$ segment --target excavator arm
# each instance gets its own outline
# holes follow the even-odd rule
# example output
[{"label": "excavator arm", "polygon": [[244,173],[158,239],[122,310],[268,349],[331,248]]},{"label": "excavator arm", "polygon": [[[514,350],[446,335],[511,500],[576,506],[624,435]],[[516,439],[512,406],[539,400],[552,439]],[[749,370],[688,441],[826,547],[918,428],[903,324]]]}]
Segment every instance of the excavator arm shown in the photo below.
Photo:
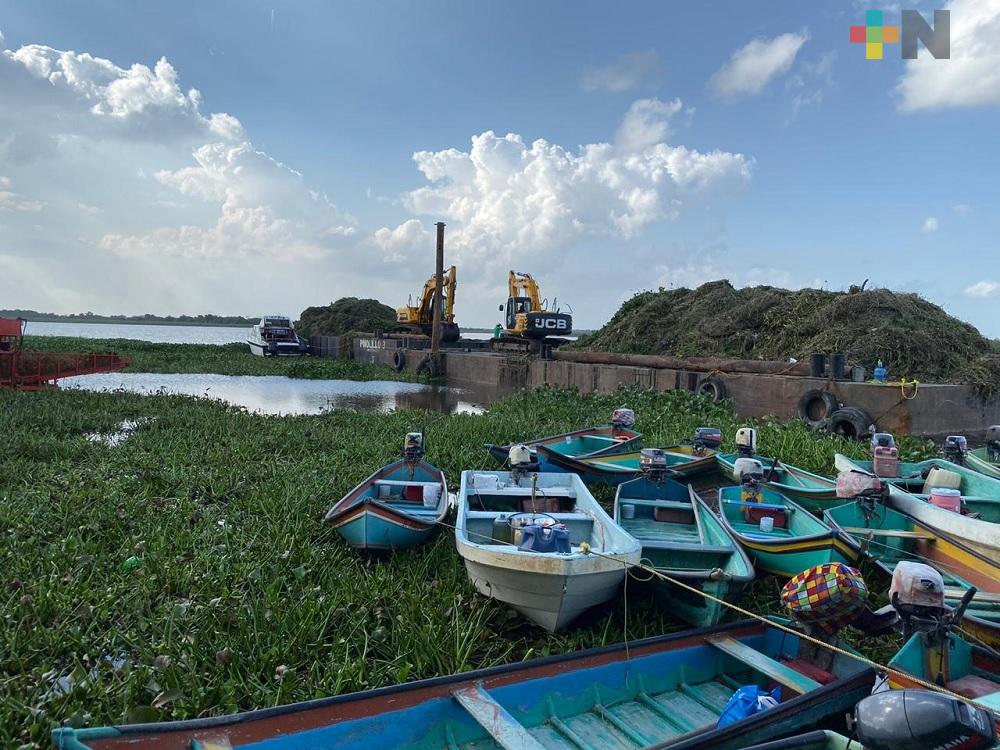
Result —
[{"label": "excavator arm", "polygon": [[535,312],[541,311],[542,309],[539,287],[537,283],[530,274],[511,270],[509,273],[509,297],[514,298],[527,298],[530,302],[530,311]]}]

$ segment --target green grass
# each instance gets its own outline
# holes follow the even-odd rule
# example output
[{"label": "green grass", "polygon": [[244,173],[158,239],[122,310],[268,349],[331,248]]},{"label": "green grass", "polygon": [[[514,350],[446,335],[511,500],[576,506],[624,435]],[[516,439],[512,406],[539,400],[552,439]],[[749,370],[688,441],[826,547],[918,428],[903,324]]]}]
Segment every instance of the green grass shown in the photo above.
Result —
[{"label": "green grass", "polygon": [[411,381],[416,379],[412,373],[396,371],[391,367],[338,359],[303,357],[260,357],[253,355],[245,344],[237,343],[222,345],[156,343],[126,339],[92,339],[72,337],[25,336],[25,350],[85,353],[116,352],[131,362],[126,371],[152,373],[215,373],[225,375],[282,375],[295,378],[326,379]]},{"label": "green grass", "polygon": [[[728,408],[681,392],[624,391],[600,397],[546,389],[505,398],[484,415],[333,412],[318,416],[268,417],[189,397],[51,391],[0,394],[0,536],[0,747],[46,742],[54,723],[98,725],[136,720],[168,720],[224,713],[347,692],[658,634],[682,628],[635,592],[589,614],[563,635],[545,634],[505,607],[474,593],[447,530],[428,546],[372,562],[350,551],[320,519],[330,505],[372,471],[397,456],[405,432],[423,427],[427,432],[428,460],[444,469],[456,488],[461,470],[490,465],[482,444],[520,439],[606,422],[614,406],[635,407],[648,446],[685,441],[698,425],[718,425],[730,441],[739,424]],[[810,434],[802,425],[761,422],[760,447],[806,469],[829,473],[836,450],[861,456],[863,447]],[[89,441],[87,433],[112,432],[122,420],[146,420],[127,441],[113,448]],[[758,612],[776,611],[775,582],[765,578],[747,600]],[[60,696],[51,689],[60,676],[72,676],[73,688]],[[920,458],[924,444],[904,441],[907,457]]]}]

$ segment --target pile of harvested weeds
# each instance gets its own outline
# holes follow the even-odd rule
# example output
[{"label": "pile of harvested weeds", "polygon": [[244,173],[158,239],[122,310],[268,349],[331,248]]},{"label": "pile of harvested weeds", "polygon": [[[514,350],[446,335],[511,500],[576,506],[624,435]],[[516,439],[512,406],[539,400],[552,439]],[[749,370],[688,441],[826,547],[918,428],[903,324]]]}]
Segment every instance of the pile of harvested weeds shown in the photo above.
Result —
[{"label": "pile of harvested weeds", "polygon": [[307,338],[316,335],[338,336],[357,331],[369,332],[391,329],[396,323],[396,314],[393,309],[373,299],[361,299],[353,297],[345,297],[325,306],[310,307],[303,311],[295,326],[299,335]]},{"label": "pile of harvested weeds", "polygon": [[985,394],[1000,392],[1000,359],[991,342],[970,325],[956,319],[918,295],[878,289],[838,292],[810,289],[794,291],[764,286],[735,289],[727,280],[707,283],[696,289],[679,289],[640,293],[625,303],[604,327],[576,343],[575,348],[596,351],[773,360],[800,359],[814,352],[844,352],[850,365],[859,364],[871,370],[880,358],[889,369],[890,378],[904,377],[929,382],[962,382],[976,385]]}]

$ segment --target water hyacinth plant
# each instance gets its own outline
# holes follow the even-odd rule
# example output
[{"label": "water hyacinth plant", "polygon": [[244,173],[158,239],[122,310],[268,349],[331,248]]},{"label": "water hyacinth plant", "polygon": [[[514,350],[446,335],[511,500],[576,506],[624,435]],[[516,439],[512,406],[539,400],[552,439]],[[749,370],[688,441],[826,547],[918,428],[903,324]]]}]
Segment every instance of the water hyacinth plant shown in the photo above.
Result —
[{"label": "water hyacinth plant", "polygon": [[[474,593],[446,528],[432,544],[377,560],[350,551],[320,519],[331,504],[376,468],[396,457],[406,431],[425,429],[428,460],[444,469],[454,486],[462,469],[491,466],[482,443],[518,440],[606,422],[614,407],[634,407],[648,446],[684,442],[698,425],[720,426],[730,444],[739,421],[728,407],[680,392],[621,391],[602,397],[545,389],[508,396],[482,415],[398,411],[385,414],[339,411],[314,416],[272,417],[189,397],[80,392],[0,393],[0,613],[0,746],[45,745],[53,724],[89,725],[212,715],[347,692],[669,632],[683,627],[634,592],[590,613],[565,634],[545,634],[508,609]],[[807,469],[829,473],[836,451],[862,455],[864,447],[811,433],[799,423],[758,422],[761,449]],[[139,425],[116,445],[90,439],[88,435],[112,433],[125,421]],[[923,442],[903,440],[908,459],[923,456]],[[751,595],[746,601],[763,612],[774,597]]]}]

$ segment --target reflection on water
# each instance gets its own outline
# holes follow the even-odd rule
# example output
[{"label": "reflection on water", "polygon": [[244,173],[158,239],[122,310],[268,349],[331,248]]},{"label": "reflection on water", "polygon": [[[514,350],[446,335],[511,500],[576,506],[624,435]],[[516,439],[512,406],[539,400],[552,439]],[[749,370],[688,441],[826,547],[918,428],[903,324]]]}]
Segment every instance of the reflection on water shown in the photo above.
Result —
[{"label": "reflection on water", "polygon": [[462,389],[402,382],[293,379],[281,376],[231,376],[208,374],[109,373],[74,377],[60,381],[60,387],[97,391],[122,389],[134,393],[160,393],[198,396],[217,399],[261,413],[281,415],[316,414],[329,409],[348,409],[360,411],[386,412],[395,409],[422,409],[448,413],[482,413],[494,395]]}]

